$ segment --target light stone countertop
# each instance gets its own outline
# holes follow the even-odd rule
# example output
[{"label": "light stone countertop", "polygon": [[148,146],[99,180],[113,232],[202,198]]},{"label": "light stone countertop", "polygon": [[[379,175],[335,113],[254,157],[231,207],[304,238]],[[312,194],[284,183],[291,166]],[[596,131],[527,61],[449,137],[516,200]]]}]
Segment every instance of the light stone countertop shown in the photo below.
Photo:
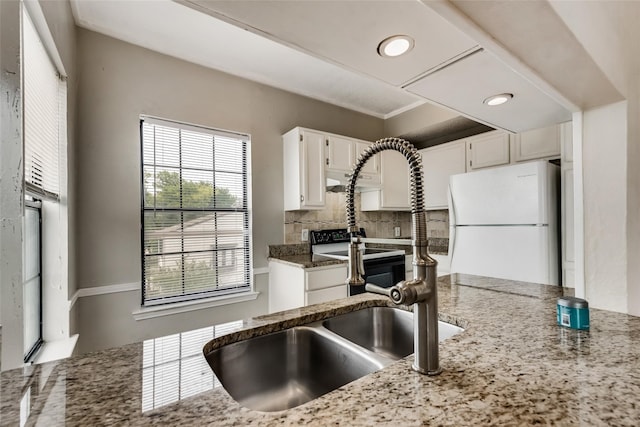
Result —
[{"label": "light stone countertop", "polygon": [[[640,318],[622,314],[590,309],[591,331],[570,330],[556,325],[556,299],[566,291],[561,288],[455,274],[439,278],[439,307],[441,319],[462,325],[466,330],[440,344],[440,356],[443,373],[435,377],[422,376],[411,370],[412,355],[296,408],[272,413],[251,411],[234,402],[221,387],[215,387],[201,352],[182,359],[171,359],[166,339],[153,340],[2,373],[0,387],[0,425],[20,425],[21,406],[26,425],[58,426],[137,425],[351,425],[449,425],[458,426],[499,425],[639,425],[640,414]],[[234,326],[240,330],[220,335],[208,345],[213,347],[240,339],[310,322],[362,307],[389,304],[386,299],[369,293],[328,303],[246,320]],[[188,343],[183,342],[181,351],[188,355]]]}]

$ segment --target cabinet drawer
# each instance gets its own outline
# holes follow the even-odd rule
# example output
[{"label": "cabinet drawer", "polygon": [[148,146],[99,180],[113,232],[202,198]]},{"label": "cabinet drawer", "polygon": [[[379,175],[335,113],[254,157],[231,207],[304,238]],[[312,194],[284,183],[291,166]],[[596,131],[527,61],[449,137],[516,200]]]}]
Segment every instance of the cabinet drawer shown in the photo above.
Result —
[{"label": "cabinet drawer", "polygon": [[346,284],[344,285],[335,286],[327,288],[311,291],[306,293],[306,298],[305,305],[317,304],[342,298],[346,298],[348,295],[348,289]]},{"label": "cabinet drawer", "polygon": [[339,265],[341,266],[317,270],[311,270],[306,272],[306,290],[308,291],[327,288],[345,283],[347,276],[347,269],[346,265]]}]

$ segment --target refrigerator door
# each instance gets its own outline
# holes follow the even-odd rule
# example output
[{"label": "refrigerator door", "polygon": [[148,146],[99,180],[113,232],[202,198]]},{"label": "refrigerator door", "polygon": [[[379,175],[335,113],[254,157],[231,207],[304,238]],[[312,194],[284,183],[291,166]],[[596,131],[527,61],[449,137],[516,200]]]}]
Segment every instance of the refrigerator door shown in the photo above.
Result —
[{"label": "refrigerator door", "polygon": [[559,285],[558,272],[557,249],[557,241],[549,231],[548,226],[459,226],[451,228],[450,242],[451,266],[451,273],[462,273],[529,282],[555,285]]},{"label": "refrigerator door", "polygon": [[550,168],[558,168],[545,161],[537,161],[450,176],[450,203],[449,208],[451,225],[495,225],[499,224],[528,225],[548,224],[549,218],[549,213],[553,208],[553,199]]}]

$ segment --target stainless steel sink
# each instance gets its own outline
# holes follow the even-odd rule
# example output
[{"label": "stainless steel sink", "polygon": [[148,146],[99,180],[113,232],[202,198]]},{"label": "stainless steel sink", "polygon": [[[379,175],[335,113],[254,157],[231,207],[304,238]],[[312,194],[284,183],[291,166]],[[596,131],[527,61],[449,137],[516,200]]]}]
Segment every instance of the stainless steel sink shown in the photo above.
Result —
[{"label": "stainless steel sink", "polygon": [[[304,326],[300,326],[226,345],[204,355],[222,385],[232,398],[249,409],[269,412],[289,409],[310,401],[361,377],[380,369],[413,352],[413,314],[399,309],[384,307],[375,307],[352,312],[323,321]],[[450,324],[439,322],[439,337],[441,341],[463,330]]]},{"label": "stainless steel sink", "polygon": [[[323,326],[329,330],[371,351],[396,360],[408,356],[414,352],[414,336],[413,313],[399,309],[388,307],[372,307],[341,315],[324,321]],[[463,329],[445,322],[438,321],[438,329],[440,342],[462,331]]]},{"label": "stainless steel sink", "polygon": [[211,352],[206,357],[209,364],[227,392],[240,404],[251,409],[261,411],[278,411],[294,407],[314,399],[339,387],[385,366],[384,361],[377,360],[351,344],[326,331],[311,327],[295,327],[283,331],[227,345]]}]

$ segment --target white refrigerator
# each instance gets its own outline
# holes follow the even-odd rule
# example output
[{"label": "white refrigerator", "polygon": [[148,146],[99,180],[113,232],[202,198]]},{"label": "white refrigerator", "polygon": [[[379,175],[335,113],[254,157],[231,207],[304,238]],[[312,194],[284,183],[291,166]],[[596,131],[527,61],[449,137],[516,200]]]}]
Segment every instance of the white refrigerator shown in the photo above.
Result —
[{"label": "white refrigerator", "polygon": [[450,176],[449,193],[449,219],[450,223],[449,252],[451,263],[451,273],[462,273],[553,285],[560,285],[559,232],[558,228],[559,220],[559,167],[546,161],[535,161]]}]

